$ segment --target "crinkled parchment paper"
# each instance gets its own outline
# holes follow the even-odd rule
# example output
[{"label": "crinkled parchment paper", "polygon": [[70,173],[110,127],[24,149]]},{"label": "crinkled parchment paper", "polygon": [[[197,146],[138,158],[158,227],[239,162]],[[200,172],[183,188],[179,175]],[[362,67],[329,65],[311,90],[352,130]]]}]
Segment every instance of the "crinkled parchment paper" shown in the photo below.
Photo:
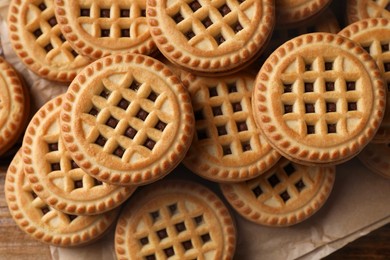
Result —
[{"label": "crinkled parchment paper", "polygon": [[[260,226],[252,223],[235,214],[238,232],[238,241],[235,259],[295,259],[299,258],[306,259],[318,259],[327,255],[359,237],[390,222],[390,181],[374,174],[367,170],[356,158],[337,167],[337,174],[334,188],[326,204],[312,217],[304,222],[294,226],[285,228],[273,228]],[[0,0],[0,35],[4,56],[24,77],[30,88],[33,102],[33,112],[51,98],[65,92],[67,86],[41,79],[27,69],[18,59],[9,44],[6,19],[8,0]],[[93,260],[102,259],[106,260],[115,259],[114,246],[114,232],[110,231],[104,238],[93,244],[84,247],[68,249],[51,247],[52,258],[60,260],[75,259]],[[181,166],[174,171],[181,171],[186,170]]]}]

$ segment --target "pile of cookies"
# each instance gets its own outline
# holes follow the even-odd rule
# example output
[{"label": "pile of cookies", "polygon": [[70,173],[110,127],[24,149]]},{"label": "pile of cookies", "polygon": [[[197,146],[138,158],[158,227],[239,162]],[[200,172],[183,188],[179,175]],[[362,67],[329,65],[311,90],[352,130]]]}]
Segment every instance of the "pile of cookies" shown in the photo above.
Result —
[{"label": "pile of cookies", "polygon": [[[386,162],[390,132],[386,98],[390,75],[390,20],[386,19],[389,7],[376,2],[364,1],[347,1],[349,26],[340,31],[339,23],[330,8],[331,1],[309,0],[305,1],[237,0],[208,1],[204,0],[148,1],[125,0],[117,1],[39,0],[11,0],[8,22],[10,39],[15,52],[29,69],[45,79],[69,84],[66,93],[53,98],[35,112],[23,134],[28,115],[28,96],[18,75],[6,61],[0,60],[2,83],[11,95],[0,98],[0,155],[10,148],[22,134],[23,144],[9,166],[6,179],[6,198],[12,215],[22,230],[43,242],[58,246],[75,246],[91,243],[116,224],[115,248],[118,259],[166,259],[172,257],[180,259],[233,259],[237,238],[234,216],[225,203],[243,217],[258,224],[276,227],[290,226],[305,220],[319,210],[330,194],[335,180],[335,166],[358,156],[372,170],[388,177],[390,164]],[[190,171],[220,188],[223,200],[213,190],[198,182],[190,181]],[[189,171],[176,174],[176,179],[166,180],[181,162]]]}]

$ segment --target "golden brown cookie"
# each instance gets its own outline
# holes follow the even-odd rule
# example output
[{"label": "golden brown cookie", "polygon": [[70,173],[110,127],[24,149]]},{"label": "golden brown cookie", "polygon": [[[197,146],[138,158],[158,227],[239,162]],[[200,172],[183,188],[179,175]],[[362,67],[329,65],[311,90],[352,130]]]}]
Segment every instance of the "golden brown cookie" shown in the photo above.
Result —
[{"label": "golden brown cookie", "polygon": [[63,143],[60,131],[60,125],[59,118],[61,109],[65,96],[61,95],[47,102],[33,117],[26,131],[23,142],[23,157],[26,176],[29,180],[34,191],[42,200],[54,208],[69,214],[86,215],[99,214],[110,210],[118,206],[126,200],[134,191],[136,187],[121,187],[101,182],[84,172],[71,157]]},{"label": "golden brown cookie", "polygon": [[30,98],[27,89],[23,84],[16,71],[5,59],[0,57],[0,156],[4,155],[17,141],[23,132],[28,120],[30,109]]},{"label": "golden brown cookie", "polygon": [[293,161],[304,164],[313,165],[322,165],[337,164],[353,158],[374,136],[382,120],[384,112],[386,93],[385,85],[373,58],[358,44],[344,37],[327,33],[314,33],[300,36],[282,45],[268,58],[258,74],[254,90],[253,105],[256,120],[263,134],[274,148],[284,156]]},{"label": "golden brown cookie", "polygon": [[150,34],[145,15],[146,5],[146,0],[117,0],[108,2],[104,0],[93,1],[91,0],[60,0],[55,2],[55,13],[59,22],[60,28],[66,38],[76,51],[93,59],[97,59],[112,54],[123,52],[128,52],[144,54],[151,54],[156,48]]},{"label": "golden brown cookie", "polygon": [[206,1],[185,1],[179,0],[169,1],[165,0],[161,1],[151,0],[147,2],[147,20],[153,37],[159,50],[170,60],[178,66],[198,74],[209,74],[222,73],[227,74],[240,69],[249,64],[255,58],[267,43],[274,25],[274,3],[270,0],[257,0],[235,1],[230,0]]},{"label": "golden brown cookie", "polygon": [[369,143],[358,156],[359,160],[371,171],[380,175],[386,178],[390,179],[390,165],[389,161],[390,155],[390,143],[381,143],[379,144]]},{"label": "golden brown cookie", "polygon": [[90,63],[89,59],[78,54],[69,44],[62,34],[54,14],[54,0],[37,1],[35,0],[12,0],[9,7],[8,19],[9,35],[12,46],[18,56],[28,68],[40,76],[50,80],[62,82],[70,82],[83,67]]},{"label": "golden brown cookie", "polygon": [[390,3],[386,0],[347,0],[347,24],[351,24],[360,20],[371,18],[376,18],[381,17],[385,18],[390,19]]},{"label": "golden brown cookie", "polygon": [[232,184],[220,184],[221,189],[226,199],[237,212],[245,218],[255,223],[268,226],[278,227],[282,227],[294,225],[310,217],[323,206],[331,192],[335,178],[335,166],[324,167],[314,166],[306,166],[291,162],[283,158],[270,170],[266,173],[254,179],[245,182]]},{"label": "golden brown cookie", "polygon": [[65,145],[78,165],[91,175],[102,181],[119,185],[140,185],[149,183],[163,177],[167,174],[181,162],[192,141],[194,122],[191,101],[188,93],[177,76],[162,63],[147,56],[131,54],[119,54],[106,57],[95,62],[82,71],[69,87],[61,114],[61,128]]},{"label": "golden brown cookie", "polygon": [[248,72],[239,72],[232,75],[220,77],[205,77],[190,75],[184,81],[190,93],[195,116],[195,125],[196,133],[191,146],[183,162],[192,171],[200,176],[216,182],[237,182],[256,177],[270,168],[279,160],[280,156],[268,143],[262,135],[255,123],[251,102],[252,91],[255,79],[255,75]]},{"label": "golden brown cookie", "polygon": [[119,213],[119,209],[108,212],[100,215],[88,216],[68,215],[52,208],[41,200],[34,192],[23,171],[23,163],[20,151],[14,158],[7,171],[5,183],[5,197],[10,212],[13,218],[19,227],[33,238],[50,245],[67,247],[83,245],[94,241],[102,236],[105,232],[115,221]]},{"label": "golden brown cookie", "polygon": [[389,93],[390,89],[390,49],[389,51],[390,43],[390,19],[378,18],[370,18],[368,19],[362,20],[352,24],[343,29],[339,34],[352,40],[360,44],[375,60],[378,66],[382,76],[386,83],[387,89],[387,100],[384,118],[378,131],[373,140],[373,142],[385,143],[390,141],[390,97]]},{"label": "golden brown cookie", "polygon": [[115,236],[115,250],[118,259],[213,259],[217,260],[224,259],[233,259],[236,242],[236,232],[233,220],[228,210],[221,200],[209,189],[197,183],[175,180],[177,181],[160,181],[143,188],[143,190],[132,198],[122,212],[117,224]]},{"label": "golden brown cookie", "polygon": [[287,25],[291,25],[299,23],[312,18],[322,12],[331,2],[330,0],[275,0],[276,22],[278,27],[283,27]]}]

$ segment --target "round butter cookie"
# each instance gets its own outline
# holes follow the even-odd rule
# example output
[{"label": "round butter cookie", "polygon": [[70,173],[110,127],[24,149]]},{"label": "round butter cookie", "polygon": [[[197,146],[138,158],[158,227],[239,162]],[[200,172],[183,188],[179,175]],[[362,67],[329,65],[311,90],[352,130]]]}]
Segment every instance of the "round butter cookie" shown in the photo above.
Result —
[{"label": "round butter cookie", "polygon": [[31,184],[31,187],[40,198],[52,207],[69,214],[85,215],[98,214],[108,211],[118,206],[128,198],[134,191],[136,187],[124,187],[107,184],[97,180],[83,171],[71,157],[64,144],[61,137],[59,117],[62,105],[64,101],[64,94],[49,101],[35,114],[27,128],[23,141],[23,149],[24,171]]},{"label": "round butter cookie", "polygon": [[274,2],[270,0],[247,0],[243,1],[231,0],[222,0],[217,1],[203,0],[186,1],[180,0],[169,1],[165,0],[160,1],[150,0],[147,3],[147,21],[150,27],[151,34],[159,50],[170,60],[178,66],[198,74],[227,74],[241,69],[255,59],[268,41],[272,32],[274,24]]},{"label": "round butter cookie", "polygon": [[33,238],[45,243],[55,246],[67,247],[83,245],[92,242],[101,237],[116,220],[119,213],[119,209],[107,212],[101,215],[87,216],[70,215],[54,209],[41,200],[34,192],[23,171],[23,164],[21,152],[18,152],[8,168],[5,181],[5,197],[10,212],[13,218],[19,227]]},{"label": "round butter cookie", "polygon": [[384,117],[379,129],[372,142],[386,143],[390,141],[390,97],[389,93],[390,89],[390,19],[378,18],[371,18],[359,21],[348,26],[341,31],[339,35],[346,37],[360,44],[375,60],[378,66],[382,76],[386,83],[387,89],[387,99]]},{"label": "round butter cookie", "polygon": [[251,104],[251,97],[255,79],[255,75],[248,72],[239,72],[232,75],[221,77],[205,77],[190,75],[184,81],[190,93],[195,117],[195,129],[196,133],[191,146],[183,162],[189,169],[200,176],[216,182],[237,182],[256,177],[270,168],[279,160],[280,156],[267,142],[256,125]]},{"label": "round butter cookie", "polygon": [[0,156],[5,155],[8,150],[11,149],[23,132],[28,120],[30,109],[30,98],[27,89],[19,77],[17,72],[4,58],[0,57]]},{"label": "round butter cookie", "polygon": [[71,84],[67,92],[61,114],[61,129],[65,146],[77,164],[92,176],[102,181],[119,185],[140,185],[149,183],[163,177],[176,167],[182,160],[192,141],[194,123],[193,112],[190,98],[188,93],[177,76],[162,63],[152,58],[137,54],[118,54],[103,58],[93,63],[81,72]]},{"label": "round butter cookie", "polygon": [[291,226],[301,222],[310,217],[322,207],[326,201],[332,190],[335,178],[335,166],[324,167],[314,166],[306,166],[291,162],[283,158],[270,170],[266,173],[256,178],[242,183],[226,184],[220,184],[220,187],[226,199],[237,212],[245,218],[255,223],[268,226],[279,227]]},{"label": "round butter cookie", "polygon": [[276,18],[276,23],[278,27],[282,27],[299,23],[304,22],[309,19],[322,12],[331,2],[331,0],[275,0]]},{"label": "round butter cookie", "polygon": [[380,175],[386,178],[390,179],[390,165],[389,161],[390,155],[390,143],[382,143],[378,144],[374,143],[369,143],[358,156],[359,160],[371,171]]},{"label": "round butter cookie", "polygon": [[374,136],[383,118],[387,91],[379,70],[374,60],[359,44],[339,35],[324,33],[313,33],[297,37],[279,47],[267,60],[259,72],[256,81],[253,94],[253,107],[256,121],[262,132],[274,148],[285,157],[295,162],[310,165],[321,165],[338,164],[350,159],[363,149]]},{"label": "round butter cookie", "polygon": [[371,18],[377,18],[381,17],[385,18],[390,19],[390,3],[386,0],[347,0],[347,21],[349,25],[360,20]]},{"label": "round butter cookie", "polygon": [[72,48],[61,32],[54,13],[54,0],[36,1],[38,0],[12,0],[9,7],[8,19],[9,35],[10,41],[15,52],[25,65],[31,70],[40,76],[47,79],[60,82],[70,82],[83,67],[90,63],[90,59],[80,55]]},{"label": "round butter cookie", "polygon": [[115,235],[115,251],[118,259],[212,259],[216,260],[225,259],[233,259],[236,243],[236,231],[233,219],[223,202],[209,189],[197,183],[175,180],[177,181],[160,181],[143,188],[143,190],[132,198],[123,210],[119,218]]},{"label": "round butter cookie", "polygon": [[59,0],[55,2],[55,13],[61,30],[65,37],[76,51],[95,60],[104,56],[121,52],[127,52],[145,54],[149,54],[156,49],[155,45],[151,37],[145,16],[146,4],[146,0],[116,0],[112,1],[100,0]]}]

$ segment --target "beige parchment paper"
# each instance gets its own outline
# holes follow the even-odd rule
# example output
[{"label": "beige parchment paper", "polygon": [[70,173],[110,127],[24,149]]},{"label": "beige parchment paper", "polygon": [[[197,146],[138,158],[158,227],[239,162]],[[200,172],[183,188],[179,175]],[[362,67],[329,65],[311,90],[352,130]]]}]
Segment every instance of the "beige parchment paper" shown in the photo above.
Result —
[{"label": "beige parchment paper", "polygon": [[[369,171],[356,158],[337,167],[337,174],[334,188],[326,204],[311,218],[297,225],[286,228],[273,228],[256,225],[233,213],[237,222],[238,236],[237,248],[235,258],[244,260],[263,259],[271,260],[276,259],[319,259],[331,253],[352,241],[390,222],[390,181]],[[23,76],[30,89],[32,100],[32,112],[36,110],[50,99],[66,91],[67,85],[55,83],[42,79],[26,68],[19,60],[10,46],[6,21],[9,0],[0,0],[0,37],[4,56]],[[63,248],[51,247],[52,258],[58,260],[71,260],[75,259],[92,260],[106,260],[115,259],[114,246],[114,233],[112,229],[108,234],[96,243],[83,247],[67,249]],[[174,172],[179,172],[187,171],[181,164]]]}]

